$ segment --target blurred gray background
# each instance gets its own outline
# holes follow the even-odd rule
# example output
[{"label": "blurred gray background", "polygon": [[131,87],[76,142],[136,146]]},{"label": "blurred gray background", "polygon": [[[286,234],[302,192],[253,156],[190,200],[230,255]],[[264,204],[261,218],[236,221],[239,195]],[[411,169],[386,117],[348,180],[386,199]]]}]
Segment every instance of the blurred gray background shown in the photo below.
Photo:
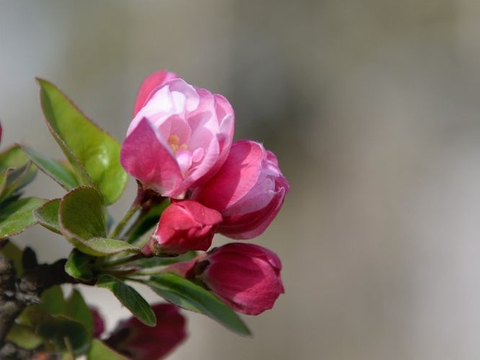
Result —
[{"label": "blurred gray background", "polygon": [[[189,315],[190,339],[173,354],[170,359],[375,360],[480,360],[480,2],[476,0],[316,0],[283,1],[225,0],[188,1],[184,0],[47,0],[0,0],[0,116],[4,129],[2,148],[19,139],[52,156],[61,154],[42,121],[35,76],[47,78],[64,90],[91,118],[121,141],[125,136],[137,90],[144,77],[163,67],[175,72],[189,82],[227,96],[236,111],[236,138],[254,138],[276,153],[292,187],[283,209],[266,233],[253,241],[277,252],[283,260],[286,294],[279,298],[274,309],[257,317],[244,317],[254,333],[254,338],[240,338],[200,315]],[[17,244],[33,244],[44,262],[69,254],[70,247],[65,241],[38,227],[18,236]],[[84,293],[109,316],[109,327],[128,314],[107,291],[84,288]],[[41,174],[30,192],[43,197],[59,197],[64,191]],[[120,203],[112,211],[121,216],[135,194],[132,181]]]}]

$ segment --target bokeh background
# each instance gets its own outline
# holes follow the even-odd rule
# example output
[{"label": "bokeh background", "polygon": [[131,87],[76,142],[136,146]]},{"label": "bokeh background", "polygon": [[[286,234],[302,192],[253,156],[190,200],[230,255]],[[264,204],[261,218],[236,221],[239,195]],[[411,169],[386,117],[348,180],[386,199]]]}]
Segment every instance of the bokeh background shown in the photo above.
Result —
[{"label": "bokeh background", "polygon": [[[283,209],[269,229],[254,242],[271,248],[281,256],[286,294],[279,299],[274,309],[257,317],[245,317],[255,336],[242,339],[200,315],[189,315],[190,339],[173,354],[170,359],[378,360],[480,360],[480,2],[476,0],[315,0],[201,0],[102,0],[0,0],[0,117],[5,130],[2,148],[19,139],[52,156],[60,153],[43,122],[34,76],[49,79],[65,91],[90,117],[120,140],[125,136],[138,86],[145,76],[163,67],[176,72],[189,82],[227,96],[236,110],[236,138],[254,138],[276,153],[292,187]],[[44,262],[69,254],[70,246],[60,238],[37,227],[18,237],[16,243],[33,245]],[[107,291],[84,289],[84,293],[109,316],[109,327],[128,314]],[[30,192],[43,197],[59,197],[63,190],[41,174]],[[133,182],[112,212],[121,215],[134,196]]]}]

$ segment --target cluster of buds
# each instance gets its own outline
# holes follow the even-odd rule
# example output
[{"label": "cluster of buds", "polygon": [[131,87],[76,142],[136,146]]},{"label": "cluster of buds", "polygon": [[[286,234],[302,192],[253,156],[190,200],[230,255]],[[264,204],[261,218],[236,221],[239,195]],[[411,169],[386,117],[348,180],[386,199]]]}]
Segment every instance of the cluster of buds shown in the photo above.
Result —
[{"label": "cluster of buds", "polygon": [[222,96],[190,85],[172,73],[163,70],[149,76],[141,86],[135,105],[134,118],[128,129],[126,138],[122,146],[120,160],[125,170],[142,184],[143,189],[151,190],[166,198],[170,198],[170,204],[164,211],[150,240],[142,249],[142,253],[148,256],[181,254],[192,250],[205,251],[189,262],[176,264],[168,270],[189,278],[194,278],[202,283],[235,310],[247,314],[255,315],[271,308],[278,297],[284,291],[280,275],[281,261],[272,251],[256,245],[244,243],[230,243],[210,250],[215,232],[239,240],[251,239],[263,233],[278,212],[289,189],[289,185],[279,168],[276,156],[257,142],[246,140],[233,142],[234,128],[234,114],[231,104]]}]

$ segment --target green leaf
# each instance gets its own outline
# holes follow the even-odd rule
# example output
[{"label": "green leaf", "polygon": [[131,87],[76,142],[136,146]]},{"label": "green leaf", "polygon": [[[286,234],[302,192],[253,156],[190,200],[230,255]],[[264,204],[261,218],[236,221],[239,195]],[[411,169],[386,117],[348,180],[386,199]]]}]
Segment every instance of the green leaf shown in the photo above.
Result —
[{"label": "green leaf", "polygon": [[53,286],[43,292],[41,298],[41,303],[37,304],[36,307],[37,309],[50,314],[51,315],[64,315],[66,312],[66,303],[63,292],[61,286]]},{"label": "green leaf", "polygon": [[151,277],[148,284],[155,292],[167,300],[180,307],[206,315],[233,331],[243,335],[250,335],[250,331],[236,313],[229,307],[212,294],[211,292],[196,284],[175,274],[169,273],[162,273]]},{"label": "green leaf", "polygon": [[105,359],[112,360],[128,360],[128,358],[121,355],[110,348],[99,340],[94,339],[91,347],[89,351],[87,356],[87,360],[101,360]]},{"label": "green leaf", "polygon": [[64,196],[60,203],[59,212],[59,221],[62,234],[66,236],[74,237],[85,240],[95,237],[106,237],[107,233],[107,214],[103,198],[99,192],[95,188],[89,187],[78,187]]},{"label": "green leaf", "polygon": [[65,270],[68,274],[74,278],[87,282],[91,281],[95,278],[91,267],[93,263],[95,263],[96,259],[79,251],[74,249],[71,253],[67,261],[65,266]]},{"label": "green leaf", "polygon": [[29,159],[18,145],[15,145],[0,153],[0,201],[6,198],[10,195],[19,190],[33,180],[36,174],[36,168],[30,164]]},{"label": "green leaf", "polygon": [[72,320],[62,315],[55,316],[30,308],[32,309],[28,309],[28,317],[36,333],[46,340],[53,343],[58,349],[67,349],[67,341],[77,355],[78,355],[86,351],[88,346],[89,340],[88,333],[84,326],[80,323]]},{"label": "green leaf", "polygon": [[29,160],[18,144],[11,147],[0,153],[0,170],[4,170],[7,168],[16,168],[21,167],[29,162]]},{"label": "green leaf", "polygon": [[32,197],[30,198],[25,198],[17,200],[0,209],[0,239],[18,234],[22,232],[27,228],[35,225],[36,221],[32,212],[44,204],[47,200]]},{"label": "green leaf", "polygon": [[60,229],[63,235],[79,250],[87,254],[95,256],[104,256],[114,254],[125,251],[138,252],[139,248],[120,240],[106,238],[107,230],[107,214],[102,195],[95,188],[89,187],[78,187],[64,196],[60,203],[59,210],[59,217]]},{"label": "green leaf", "polygon": [[52,84],[44,80],[38,79],[41,90],[41,103],[50,130],[79,176],[82,184],[91,185],[89,178],[95,183],[105,197],[107,204],[112,204],[120,197],[126,185],[128,178],[120,163],[120,145],[115,139],[100,128],[84,115],[80,111],[61,91]]},{"label": "green leaf", "polygon": [[8,333],[6,340],[10,341],[23,348],[31,350],[36,349],[40,345],[41,345],[43,341],[41,337],[35,333],[35,331],[30,327],[25,325],[17,324],[13,324],[13,325]]},{"label": "green leaf", "polygon": [[54,199],[47,202],[42,206],[34,211],[33,213],[36,220],[39,224],[52,231],[61,234],[60,226],[58,216],[60,204],[61,199]]},{"label": "green leaf", "polygon": [[65,189],[68,191],[80,185],[77,181],[75,175],[67,166],[63,164],[59,161],[48,157],[26,146],[22,146],[22,148],[25,153],[34,164],[43,172],[54,180]]},{"label": "green leaf", "polygon": [[65,315],[70,319],[78,322],[84,326],[87,332],[88,338],[91,340],[93,336],[93,316],[89,308],[80,292],[76,289],[74,289],[69,297],[66,301],[65,308]]},{"label": "green leaf", "polygon": [[31,162],[30,162],[18,168],[7,168],[2,174],[0,179],[1,183],[0,188],[0,201],[2,201],[14,194],[20,190],[34,179],[36,174],[36,169]]},{"label": "green leaf", "polygon": [[97,282],[96,286],[110,290],[124,306],[132,312],[132,314],[145,324],[152,327],[156,325],[156,320],[155,315],[151,307],[145,299],[133,288],[125,284],[113,276],[107,275],[102,275]]}]

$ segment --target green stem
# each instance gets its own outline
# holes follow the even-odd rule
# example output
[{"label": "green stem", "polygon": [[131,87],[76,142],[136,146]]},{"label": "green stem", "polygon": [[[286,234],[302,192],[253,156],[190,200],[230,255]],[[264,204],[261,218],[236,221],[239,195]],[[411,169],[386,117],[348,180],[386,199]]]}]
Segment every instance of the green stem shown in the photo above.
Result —
[{"label": "green stem", "polygon": [[105,263],[106,268],[109,268],[117,266],[122,265],[141,259],[145,257],[146,256],[141,253],[136,254],[131,256],[121,258],[117,260]]},{"label": "green stem", "polygon": [[137,211],[141,208],[141,204],[137,202],[134,202],[129,209],[122,219],[117,225],[113,231],[109,236],[109,238],[111,238],[115,239],[119,237],[123,231],[125,227],[129,221]]}]

